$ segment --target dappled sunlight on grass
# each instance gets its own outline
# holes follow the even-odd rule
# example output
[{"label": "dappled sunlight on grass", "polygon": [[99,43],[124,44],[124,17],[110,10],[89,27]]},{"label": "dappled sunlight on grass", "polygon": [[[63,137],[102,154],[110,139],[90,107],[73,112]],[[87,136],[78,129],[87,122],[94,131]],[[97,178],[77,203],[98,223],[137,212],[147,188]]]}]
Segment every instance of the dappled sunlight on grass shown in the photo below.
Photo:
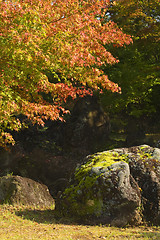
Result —
[{"label": "dappled sunlight on grass", "polygon": [[120,228],[97,225],[93,226],[78,224],[69,219],[63,218],[58,218],[58,217],[53,208],[48,209],[20,206],[0,205],[0,239],[3,240],[10,239],[14,239],[21,240],[26,239],[26,240],[30,239],[34,240],[39,239],[50,240],[54,239],[63,240],[74,240],[111,239],[156,239],[160,239],[160,227],[153,226],[151,227],[144,226],[136,227],[132,227]]}]

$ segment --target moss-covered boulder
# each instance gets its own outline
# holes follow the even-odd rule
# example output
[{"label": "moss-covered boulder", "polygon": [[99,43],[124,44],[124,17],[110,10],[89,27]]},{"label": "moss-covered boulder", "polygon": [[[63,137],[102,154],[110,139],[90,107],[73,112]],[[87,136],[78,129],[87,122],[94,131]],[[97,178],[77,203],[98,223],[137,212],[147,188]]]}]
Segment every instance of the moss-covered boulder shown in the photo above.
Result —
[{"label": "moss-covered boulder", "polygon": [[11,204],[18,204],[29,205],[46,207],[50,207],[54,204],[54,200],[51,196],[47,187],[47,186],[44,185],[34,181],[28,178],[24,178],[19,176],[5,176],[0,178],[0,204],[6,203]]},{"label": "moss-covered boulder", "polygon": [[117,226],[124,226],[127,224],[139,223],[141,220],[140,214],[141,196],[139,187],[131,175],[126,155],[120,155],[115,152],[106,151],[104,152],[95,154],[87,157],[82,165],[77,168],[75,172],[73,177],[70,182],[70,186],[66,189],[59,198],[56,203],[56,209],[63,215],[75,217],[84,221],[92,223],[102,223],[109,224]]},{"label": "moss-covered boulder", "polygon": [[129,165],[131,174],[139,186],[141,190],[141,197],[143,212],[142,210],[143,215],[143,219],[148,222],[155,224],[160,225],[160,149],[158,148],[154,148],[147,145],[142,145],[140,146],[136,146],[129,148],[114,149],[113,152],[115,152],[120,156],[124,156],[124,154],[127,158],[127,161]]}]

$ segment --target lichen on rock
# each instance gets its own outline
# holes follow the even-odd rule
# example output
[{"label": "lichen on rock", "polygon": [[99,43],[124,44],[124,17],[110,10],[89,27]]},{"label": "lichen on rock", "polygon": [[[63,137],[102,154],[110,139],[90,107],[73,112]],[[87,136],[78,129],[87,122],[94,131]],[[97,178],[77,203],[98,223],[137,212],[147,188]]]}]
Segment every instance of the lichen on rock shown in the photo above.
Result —
[{"label": "lichen on rock", "polygon": [[130,174],[130,171],[126,156],[124,155],[120,155],[115,152],[106,151],[104,152],[95,154],[87,157],[82,165],[77,168],[75,172],[73,177],[70,182],[70,186],[65,190],[58,200],[56,206],[57,210],[60,210],[63,215],[68,215],[76,217],[80,219],[84,219],[106,223],[112,224],[112,222],[116,222],[116,219],[121,218],[123,219],[123,222],[117,223],[123,226],[132,221],[134,221],[135,215],[139,214],[136,210],[140,205],[141,201],[140,196],[140,192],[138,186]]}]

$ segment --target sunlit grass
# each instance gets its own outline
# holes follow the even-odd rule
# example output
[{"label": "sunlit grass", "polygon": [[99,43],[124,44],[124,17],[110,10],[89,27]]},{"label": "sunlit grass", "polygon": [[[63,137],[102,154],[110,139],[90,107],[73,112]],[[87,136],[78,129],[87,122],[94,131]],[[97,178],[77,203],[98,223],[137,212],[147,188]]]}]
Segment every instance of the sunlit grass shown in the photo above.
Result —
[{"label": "sunlit grass", "polygon": [[103,226],[97,226],[79,225],[75,223],[68,219],[59,218],[55,217],[54,209],[52,208],[48,209],[20,206],[0,205],[0,240],[13,239],[21,240],[26,239],[26,240],[30,239],[35,240],[41,239],[48,240],[56,239],[61,240],[77,240],[81,239],[85,240],[98,239],[154,239],[160,239],[160,227],[149,227],[145,226],[135,227],[120,228]]}]

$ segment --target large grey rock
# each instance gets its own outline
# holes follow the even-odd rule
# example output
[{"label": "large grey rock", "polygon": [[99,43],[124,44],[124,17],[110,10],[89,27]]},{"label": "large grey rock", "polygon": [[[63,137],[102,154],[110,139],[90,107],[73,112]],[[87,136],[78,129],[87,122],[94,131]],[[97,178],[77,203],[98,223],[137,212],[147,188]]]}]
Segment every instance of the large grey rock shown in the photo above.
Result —
[{"label": "large grey rock", "polygon": [[39,206],[52,207],[50,206],[54,205],[54,200],[51,196],[47,187],[47,186],[44,185],[34,181],[28,178],[24,178],[19,176],[5,176],[0,178],[0,203],[3,204],[3,203],[16,204],[30,205]]},{"label": "large grey rock", "polygon": [[99,222],[107,223],[118,226],[123,226],[128,223],[133,224],[140,222],[140,215],[142,216],[144,221],[159,225],[160,223],[160,149],[151,147],[147,145],[143,145],[139,146],[135,146],[130,148],[123,148],[115,149],[89,156],[85,159],[85,163],[79,166],[71,180],[70,185],[64,192],[57,203],[57,210],[66,215],[70,215],[89,220],[89,219],[96,220]]},{"label": "large grey rock", "polygon": [[129,148],[118,149],[114,149],[114,153],[115,152],[119,153],[120,156],[126,156],[126,159],[129,164],[130,170],[132,175],[138,184],[141,190],[141,195],[143,210],[143,216],[146,221],[156,224],[160,224],[160,149],[151,147],[147,145],[140,145],[142,146],[137,146]]},{"label": "large grey rock", "polygon": [[76,218],[85,220],[93,223],[94,222],[109,224],[117,226],[124,226],[127,224],[138,224],[141,220],[140,213],[138,209],[141,203],[141,196],[139,188],[137,184],[133,178],[130,173],[129,165],[125,161],[124,157],[120,157],[117,153],[106,151],[107,152],[98,153],[92,156],[88,156],[85,160],[86,162],[76,169],[75,173],[70,183],[70,187],[67,188],[57,201],[56,205],[56,209],[64,215],[75,216]]}]

